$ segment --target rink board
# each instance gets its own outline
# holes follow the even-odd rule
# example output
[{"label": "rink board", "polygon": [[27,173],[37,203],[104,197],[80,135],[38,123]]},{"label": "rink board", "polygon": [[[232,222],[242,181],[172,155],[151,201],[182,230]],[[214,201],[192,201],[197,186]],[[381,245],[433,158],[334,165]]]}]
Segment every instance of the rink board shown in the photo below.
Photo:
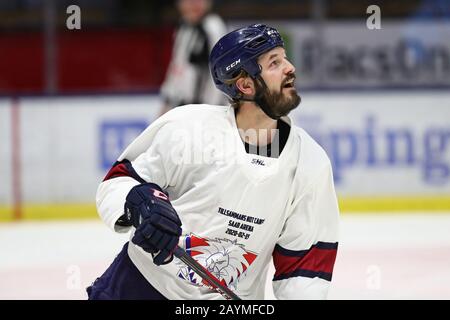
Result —
[{"label": "rink board", "polygon": [[[435,211],[450,210],[450,94],[443,91],[406,91],[364,93],[302,92],[302,105],[291,114],[295,123],[303,127],[324,147],[332,162],[336,187],[342,211],[428,210]],[[20,209],[22,218],[36,218],[95,217],[95,195],[97,187],[116,158],[128,144],[154,120],[159,111],[160,101],[157,96],[148,95],[130,96],[96,96],[19,99],[15,107],[9,99],[0,100],[0,174],[2,181],[0,192],[0,220],[10,220],[13,212]],[[20,163],[13,166],[13,154],[19,155]],[[18,144],[14,143],[13,132],[19,132]],[[12,113],[14,107],[19,120],[13,121]]]}]

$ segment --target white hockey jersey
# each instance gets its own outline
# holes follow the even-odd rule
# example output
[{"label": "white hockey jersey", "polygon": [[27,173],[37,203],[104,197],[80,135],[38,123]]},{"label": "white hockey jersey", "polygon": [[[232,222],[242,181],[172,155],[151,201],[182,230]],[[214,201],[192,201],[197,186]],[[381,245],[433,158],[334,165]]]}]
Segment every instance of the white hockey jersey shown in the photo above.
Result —
[{"label": "white hockey jersey", "polygon": [[[282,119],[292,125],[286,145],[278,158],[269,158],[247,153],[238,131],[233,108],[228,106],[190,105],[174,109],[153,122],[122,154],[118,160],[129,159],[135,171],[144,181],[156,183],[168,193],[172,204],[181,219],[183,232],[179,244],[194,258],[243,299],[263,299],[267,270],[272,257],[276,270],[273,282],[275,296],[280,299],[326,299],[337,251],[337,235],[339,210],[333,183],[331,164],[324,150],[302,129],[293,125],[289,116]],[[223,299],[218,293],[211,291],[193,271],[176,258],[171,263],[161,266],[153,265],[152,256],[130,241],[128,252],[132,261],[148,281],[168,299]],[[100,184],[97,194],[97,207],[100,215],[110,228],[118,232],[129,231],[114,224],[124,212],[124,202],[129,190],[139,182],[124,173]]]}]

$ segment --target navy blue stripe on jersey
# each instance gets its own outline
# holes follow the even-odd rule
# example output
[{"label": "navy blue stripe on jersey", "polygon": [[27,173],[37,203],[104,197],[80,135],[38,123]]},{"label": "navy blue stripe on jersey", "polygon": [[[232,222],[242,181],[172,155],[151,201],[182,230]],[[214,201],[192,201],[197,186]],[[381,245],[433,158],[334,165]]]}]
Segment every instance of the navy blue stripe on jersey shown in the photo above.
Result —
[{"label": "navy blue stripe on jersey", "polygon": [[338,247],[338,243],[334,243],[324,242],[319,241],[308,250],[298,250],[298,251],[286,249],[277,244],[274,250],[278,251],[285,256],[298,257],[304,256],[305,255],[313,248],[330,250],[339,248]]},{"label": "navy blue stripe on jersey", "polygon": [[121,161],[116,161],[103,180],[104,181],[106,181],[114,178],[119,177],[127,176],[132,178],[141,183],[146,183],[146,181],[140,177],[134,169],[130,161],[126,159],[125,159]]},{"label": "navy blue stripe on jersey", "polygon": [[332,273],[311,271],[312,270],[309,270],[299,269],[290,273],[282,274],[273,278],[273,281],[275,281],[287,279],[300,276],[303,277],[313,278],[317,277],[328,281],[331,281],[332,277]]},{"label": "navy blue stripe on jersey", "polygon": [[292,250],[286,249],[277,244],[273,252],[273,259],[276,271],[273,281],[281,280],[300,276],[312,278],[318,277],[326,280],[331,281],[335,261],[337,252],[338,243],[318,242],[307,250]]}]

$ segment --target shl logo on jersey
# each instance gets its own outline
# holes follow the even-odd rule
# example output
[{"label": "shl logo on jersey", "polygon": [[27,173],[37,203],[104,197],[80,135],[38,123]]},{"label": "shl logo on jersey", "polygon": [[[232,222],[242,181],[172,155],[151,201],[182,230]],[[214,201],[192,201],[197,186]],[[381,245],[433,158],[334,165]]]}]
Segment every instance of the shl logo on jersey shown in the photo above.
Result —
[{"label": "shl logo on jersey", "polygon": [[[231,241],[227,239],[208,239],[199,237],[192,234],[184,238],[184,247],[187,253],[188,253],[225,285],[237,289],[237,285],[241,277],[245,276],[246,271],[256,258],[256,254],[246,251],[243,244],[237,244],[237,240]],[[192,284],[199,286],[210,286],[190,268],[176,258],[176,263],[179,268],[178,273],[178,277],[188,281]]]}]

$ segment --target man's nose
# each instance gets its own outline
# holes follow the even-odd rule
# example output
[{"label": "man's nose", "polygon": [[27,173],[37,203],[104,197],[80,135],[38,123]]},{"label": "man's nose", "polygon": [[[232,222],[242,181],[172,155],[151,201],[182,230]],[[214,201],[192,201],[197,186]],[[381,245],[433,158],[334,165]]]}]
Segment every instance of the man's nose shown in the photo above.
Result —
[{"label": "man's nose", "polygon": [[294,66],[289,60],[285,59],[285,63],[286,62],[284,70],[285,74],[295,73],[296,70]]}]

